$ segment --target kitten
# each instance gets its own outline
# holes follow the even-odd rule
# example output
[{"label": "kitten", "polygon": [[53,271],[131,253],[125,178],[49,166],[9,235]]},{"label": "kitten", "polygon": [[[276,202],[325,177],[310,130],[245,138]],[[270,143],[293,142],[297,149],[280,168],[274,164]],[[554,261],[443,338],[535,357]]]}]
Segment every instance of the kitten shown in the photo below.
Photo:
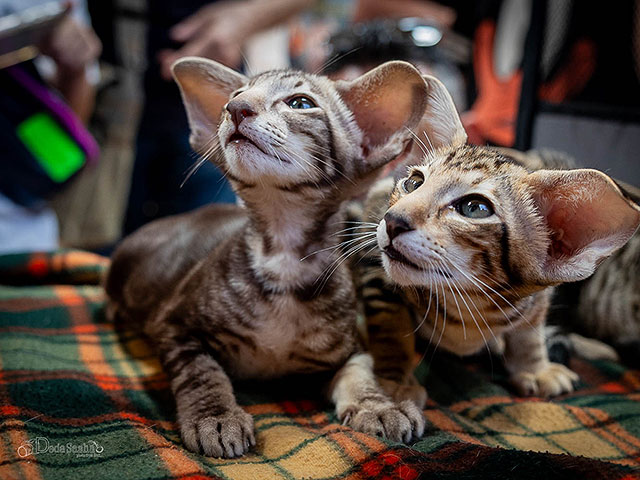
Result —
[{"label": "kitten", "polygon": [[405,62],[389,62],[350,82],[333,82],[326,78],[295,71],[272,71],[248,78],[217,63],[199,58],[184,58],[172,70],[181,90],[191,129],[191,143],[195,151],[219,163],[244,206],[216,205],[149,224],[124,241],[115,253],[106,284],[111,314],[143,327],[152,342],[171,383],[183,442],[189,450],[212,456],[233,457],[243,455],[255,442],[253,420],[236,402],[230,379],[264,379],[290,374],[327,371],[336,373],[327,392],[341,421],[352,428],[401,442],[423,434],[423,413],[410,402],[394,403],[374,380],[371,357],[363,349],[357,333],[355,292],[348,267],[332,265],[333,235],[344,228],[341,205],[368,185],[382,166],[403,152],[410,141],[409,132],[423,115],[427,87],[417,70]]},{"label": "kitten", "polygon": [[413,353],[413,339],[399,339],[412,330],[413,320],[417,333],[439,347],[460,355],[473,354],[490,345],[504,353],[504,363],[512,383],[520,394],[550,396],[572,391],[577,375],[562,365],[549,362],[543,332],[553,286],[590,277],[599,263],[626,243],[640,225],[640,208],[627,199],[609,176],[594,170],[541,170],[530,172],[513,158],[489,148],[466,146],[466,136],[449,95],[437,79],[426,77],[430,99],[440,106],[439,115],[428,115],[421,126],[427,134],[431,151],[400,180],[383,179],[371,190],[368,209],[379,221],[376,232],[384,270],[393,282],[402,287],[401,298],[387,297],[390,287],[375,270],[364,271],[361,286],[369,328],[370,348],[375,358],[377,373],[400,384],[395,394],[400,397],[410,396],[419,406],[427,399],[422,387],[411,384],[411,360]]}]

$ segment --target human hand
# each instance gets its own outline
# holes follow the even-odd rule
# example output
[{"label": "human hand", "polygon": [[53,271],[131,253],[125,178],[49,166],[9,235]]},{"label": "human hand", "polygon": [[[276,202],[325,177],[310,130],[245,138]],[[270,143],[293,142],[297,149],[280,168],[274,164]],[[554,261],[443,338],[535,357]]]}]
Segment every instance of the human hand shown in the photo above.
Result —
[{"label": "human hand", "polygon": [[231,2],[218,2],[205,6],[189,17],[174,26],[170,31],[170,36],[173,40],[185,43],[177,50],[162,50],[158,55],[163,78],[171,80],[171,65],[179,58],[192,55],[210,58],[235,69],[240,65],[242,58],[241,49],[245,39],[252,33],[250,26],[251,22],[247,1],[233,1]]},{"label": "human hand", "polygon": [[85,67],[98,58],[102,50],[102,44],[93,30],[89,27],[82,25],[68,14],[45,39],[38,46],[42,53],[52,58],[58,69],[58,74],[64,76],[71,74],[84,74]]}]

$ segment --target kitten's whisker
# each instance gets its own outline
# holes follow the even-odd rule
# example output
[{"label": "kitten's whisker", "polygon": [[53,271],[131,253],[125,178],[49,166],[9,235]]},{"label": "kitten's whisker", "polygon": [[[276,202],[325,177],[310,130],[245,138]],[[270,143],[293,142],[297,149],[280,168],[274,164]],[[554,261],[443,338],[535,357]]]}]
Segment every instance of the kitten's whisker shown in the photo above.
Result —
[{"label": "kitten's whisker", "polygon": [[428,151],[426,146],[423,141],[419,138],[419,136],[414,133],[410,128],[406,127],[405,127],[409,132],[417,141],[420,148],[422,152],[425,157],[428,153]]},{"label": "kitten's whisker", "polygon": [[[471,316],[473,321],[477,328],[482,338],[488,353],[491,359],[491,351],[489,345],[482,329],[476,319],[474,315],[457,285],[455,281],[451,282],[457,291],[461,299]],[[452,277],[452,272],[450,268],[443,264],[444,267]],[[495,336],[485,320],[485,324],[495,339]],[[472,301],[470,297],[469,296],[469,300]]]},{"label": "kitten's whisker", "polygon": [[[440,344],[443,337],[446,326],[447,312],[446,292],[444,289],[444,285],[441,281],[440,284],[442,291],[443,298],[442,302],[443,306],[443,322],[442,329],[439,336],[438,341],[433,351],[430,362],[431,363]],[[436,290],[437,292],[438,282],[434,282],[436,283]]]},{"label": "kitten's whisker", "polygon": [[[508,322],[510,326],[513,326],[513,322],[510,317],[504,310],[486,290],[477,282],[473,276],[469,276],[463,273],[464,276],[475,285],[476,288],[498,308]],[[459,268],[455,264],[454,267]]]},{"label": "kitten's whisker", "polygon": [[[334,233],[329,236],[335,236],[349,231],[361,229],[363,230],[366,229],[371,229],[374,227],[366,225],[364,226],[357,226],[344,229]],[[364,233],[362,232],[356,232],[356,234],[359,233]],[[368,232],[363,232],[366,233]],[[374,233],[376,232],[371,232]]]},{"label": "kitten's whisker", "polygon": [[530,322],[511,302],[490,286],[470,273],[468,275],[458,267],[455,263],[451,262],[451,265],[455,267],[458,271],[476,286],[502,313],[511,326],[514,326],[511,318],[498,303],[494,300],[492,296],[483,289],[481,285],[488,289],[496,295],[510,307],[517,315],[521,317],[526,324],[539,334],[541,334],[544,338],[544,333],[540,331],[540,329],[532,324]]},{"label": "kitten's whisker", "polygon": [[435,150],[433,145],[430,139],[426,130],[422,132],[423,133],[431,149],[431,153],[432,152]]},{"label": "kitten's whisker", "polygon": [[[354,185],[356,185],[356,183],[350,178],[345,174],[339,170],[333,165],[327,162],[322,160],[316,156],[312,154],[309,155],[315,160],[328,167],[332,169],[332,171],[336,173],[345,179],[350,183]],[[318,170],[322,171],[317,166]]]},{"label": "kitten's whisker", "polygon": [[[535,331],[540,334],[544,336],[544,332],[540,332],[539,328],[530,323],[530,321],[522,314],[518,308],[513,305],[510,301],[492,287],[481,280],[474,275],[470,274],[480,283],[496,295],[503,301],[507,304],[507,306],[514,310],[517,315],[528,325]],[[503,311],[503,314],[507,315]]]},{"label": "kitten's whisker", "polygon": [[[353,247],[347,254],[340,257],[335,265],[328,274],[324,275],[324,278],[322,282],[316,290],[317,293],[322,290],[330,278],[337,269],[350,257],[354,255],[358,252],[369,246],[374,242],[374,246],[365,253],[362,258],[366,257],[370,252],[377,248],[377,242],[374,238],[373,240],[369,240],[360,245]],[[323,274],[318,278],[322,278]]]},{"label": "kitten's whisker", "polygon": [[463,339],[466,340],[466,327],[462,313],[456,296],[452,289],[451,284],[445,273],[443,271],[441,267],[443,262],[439,262],[439,265],[436,265],[436,267],[440,273],[444,278],[444,279],[447,284],[452,295],[459,314],[463,329]]},{"label": "kitten's whisker", "polygon": [[[372,242],[378,242],[374,239],[369,239],[360,244],[352,245],[336,259],[332,263],[328,265],[320,275],[316,281],[316,282],[322,279],[330,269],[331,271],[328,276],[331,276],[336,269],[331,269],[335,266],[336,268],[340,266],[348,257],[354,254],[358,251],[372,244]],[[353,242],[353,240],[350,240],[349,243]]]},{"label": "kitten's whisker", "polygon": [[217,136],[213,135],[209,141],[205,145],[209,145],[200,159],[191,167],[189,169],[186,173],[186,177],[181,183],[179,188],[182,188],[191,177],[215,154],[222,148],[218,141],[216,143]]},{"label": "kitten's whisker", "polygon": [[[298,153],[290,150],[286,148],[283,148],[284,152],[302,168],[308,172],[310,177],[312,177],[310,173],[297,159],[301,161],[313,170],[317,171],[320,176],[328,183],[335,186],[335,182],[323,171],[317,165],[313,165],[310,161]],[[319,187],[318,183],[312,179],[313,183],[318,187]]]},{"label": "kitten's whisker", "polygon": [[330,236],[345,237],[349,237],[366,236],[368,237],[373,236],[377,236],[377,232],[354,232],[350,233],[348,233],[340,234],[336,235],[336,234]]},{"label": "kitten's whisker", "polygon": [[347,220],[343,221],[333,222],[332,225],[339,224],[349,224],[362,225],[366,225],[376,227],[378,226],[378,223],[368,222],[354,221]]},{"label": "kitten's whisker", "polygon": [[[429,278],[429,290],[428,288],[429,294],[428,305],[426,309],[425,314],[422,319],[411,333],[406,335],[408,336],[417,333],[424,323],[425,322],[430,311],[432,300],[432,288],[433,280],[431,276]],[[429,340],[430,345],[433,335],[433,328],[432,331],[431,336]],[[430,260],[429,262],[429,266],[432,267]],[[437,322],[437,317],[436,320]]]},{"label": "kitten's whisker", "polygon": [[338,243],[338,244],[323,248],[310,253],[304,257],[300,259],[301,262],[312,256],[322,252],[330,250],[335,250],[344,247],[348,246],[351,244],[356,243],[365,239],[368,239],[371,234],[367,234],[367,235],[346,241]]},{"label": "kitten's whisker", "polygon": [[347,52],[341,55],[336,55],[334,58],[330,59],[326,62],[318,69],[314,72],[313,73],[314,75],[318,75],[322,72],[327,68],[336,62],[342,59],[358,50],[362,48],[361,46],[354,48]]}]

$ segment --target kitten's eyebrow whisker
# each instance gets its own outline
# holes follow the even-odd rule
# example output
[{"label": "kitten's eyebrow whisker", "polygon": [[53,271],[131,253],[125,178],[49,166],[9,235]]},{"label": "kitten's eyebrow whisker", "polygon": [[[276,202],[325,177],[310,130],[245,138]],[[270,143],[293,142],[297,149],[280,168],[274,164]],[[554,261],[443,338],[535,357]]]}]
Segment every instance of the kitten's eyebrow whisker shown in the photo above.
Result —
[{"label": "kitten's eyebrow whisker", "polygon": [[417,134],[414,133],[410,128],[406,127],[404,128],[416,139],[421,150],[424,156],[425,154],[425,157],[428,153],[427,147]]},{"label": "kitten's eyebrow whisker", "polygon": [[312,73],[315,75],[320,75],[324,70],[338,61],[364,47],[358,46],[341,55],[337,55],[332,59],[330,59],[322,65],[317,70]]},{"label": "kitten's eyebrow whisker", "polygon": [[433,145],[430,139],[426,130],[422,132],[423,133],[431,149],[431,153],[432,152],[435,150]]}]

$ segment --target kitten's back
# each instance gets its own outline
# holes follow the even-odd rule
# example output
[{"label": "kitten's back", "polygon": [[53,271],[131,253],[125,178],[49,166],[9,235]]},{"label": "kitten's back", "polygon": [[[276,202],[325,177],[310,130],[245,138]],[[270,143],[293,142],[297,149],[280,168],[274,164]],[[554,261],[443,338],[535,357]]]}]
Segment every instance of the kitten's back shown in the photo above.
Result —
[{"label": "kitten's back", "polygon": [[109,299],[108,312],[111,317],[132,320],[147,312],[162,300],[167,298],[169,294],[186,274],[193,267],[226,239],[239,231],[247,222],[246,211],[235,205],[219,204],[206,206],[189,213],[172,216],[150,223],[125,239],[117,249],[113,257],[111,266],[106,274],[104,284]]}]

